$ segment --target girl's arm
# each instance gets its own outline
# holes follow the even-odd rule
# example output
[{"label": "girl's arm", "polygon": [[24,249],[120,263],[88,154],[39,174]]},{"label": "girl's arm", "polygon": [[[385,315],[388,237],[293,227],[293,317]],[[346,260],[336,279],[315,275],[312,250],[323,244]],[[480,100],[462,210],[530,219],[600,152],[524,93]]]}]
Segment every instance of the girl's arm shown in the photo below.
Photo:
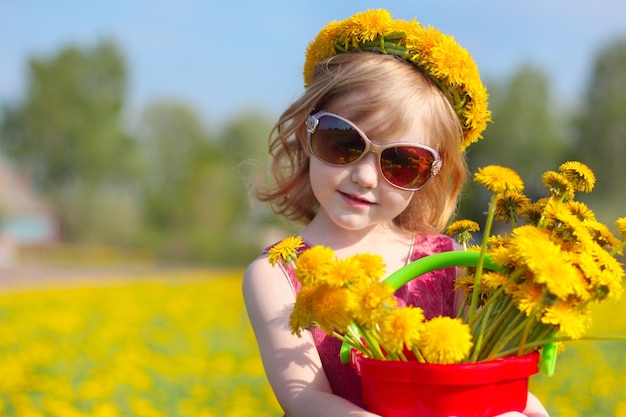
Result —
[{"label": "girl's arm", "polygon": [[243,280],[243,294],[248,315],[255,334],[267,377],[277,399],[288,417],[321,416],[336,416],[349,415],[353,417],[376,416],[346,400],[333,394],[321,364],[317,350],[309,333],[303,331],[302,338],[292,335],[289,326],[289,316],[295,300],[295,296],[288,279],[278,267],[271,266],[265,256],[254,261],[245,272]]}]

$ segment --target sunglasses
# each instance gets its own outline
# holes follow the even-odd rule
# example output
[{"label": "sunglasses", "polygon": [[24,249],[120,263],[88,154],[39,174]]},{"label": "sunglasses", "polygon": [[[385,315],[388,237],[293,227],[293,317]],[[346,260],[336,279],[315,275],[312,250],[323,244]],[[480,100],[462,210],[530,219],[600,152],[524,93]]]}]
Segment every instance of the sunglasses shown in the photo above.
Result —
[{"label": "sunglasses", "polygon": [[395,187],[406,190],[417,191],[424,187],[441,169],[442,162],[437,151],[426,145],[410,143],[396,143],[385,145],[379,145],[372,143],[366,135],[352,122],[336,114],[325,111],[321,111],[307,117],[306,121],[308,146],[311,153],[318,159],[328,164],[336,166],[346,166],[357,162],[370,152],[374,152],[378,158],[378,164],[381,175],[388,183]]}]

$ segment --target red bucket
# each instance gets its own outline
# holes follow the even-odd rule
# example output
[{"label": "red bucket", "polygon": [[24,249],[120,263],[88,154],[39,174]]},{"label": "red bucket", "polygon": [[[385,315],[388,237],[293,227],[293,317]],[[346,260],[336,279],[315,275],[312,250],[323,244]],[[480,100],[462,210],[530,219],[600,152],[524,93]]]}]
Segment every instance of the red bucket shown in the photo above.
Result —
[{"label": "red bucket", "polygon": [[365,358],[353,350],[352,355],[352,365],[361,378],[364,398],[368,410],[385,417],[489,417],[509,411],[523,411],[526,406],[529,377],[538,372],[539,352],[534,352],[525,356],[503,358],[485,362],[453,364],[448,365],[419,363],[415,361],[386,361]]}]

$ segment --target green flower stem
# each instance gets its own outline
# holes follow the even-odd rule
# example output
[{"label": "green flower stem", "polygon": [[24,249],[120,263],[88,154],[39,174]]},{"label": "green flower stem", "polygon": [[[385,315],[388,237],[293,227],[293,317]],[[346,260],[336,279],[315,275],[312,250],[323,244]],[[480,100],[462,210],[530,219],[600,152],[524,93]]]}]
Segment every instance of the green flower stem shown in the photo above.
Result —
[{"label": "green flower stem", "polygon": [[512,208],[514,209],[509,209],[509,216],[512,230],[513,230],[517,227],[517,223],[516,219],[517,215],[517,208]]},{"label": "green flower stem", "polygon": [[401,361],[407,361],[407,359],[403,352],[387,352],[388,356],[388,359],[392,360]]},{"label": "green flower stem", "polygon": [[[527,343],[526,348],[538,348],[552,342],[559,342],[590,341],[626,341],[626,335],[612,335],[590,336],[582,337],[578,339],[572,339],[571,337],[563,336],[550,337],[549,335],[542,339],[530,342]],[[514,347],[509,349],[503,350],[496,355],[494,358],[506,357],[517,353],[519,347]]]},{"label": "green flower stem", "polygon": [[[546,345],[563,341],[572,341],[575,339],[565,336],[560,337],[555,335],[556,329],[552,326],[546,326],[542,331],[542,336],[537,336],[536,340],[533,340],[526,343],[526,347],[524,354]],[[494,357],[499,358],[518,354],[518,346],[514,346],[510,348],[501,351]],[[610,336],[604,337],[588,337],[575,340],[626,340],[626,336],[623,336],[622,339],[616,339]]]},{"label": "green flower stem", "polygon": [[347,327],[346,333],[347,337],[342,341],[348,344],[354,348],[358,350],[368,357],[372,357],[373,354],[367,345],[366,347],[362,342],[360,333],[358,329],[353,325]]},{"label": "green flower stem", "polygon": [[[470,309],[468,319],[469,323],[472,321],[477,309],[480,290],[480,286],[483,268],[484,267],[487,245],[487,239],[483,239],[479,256],[478,263],[476,266],[475,277]],[[485,225],[484,236],[490,236],[495,214],[497,199],[497,197],[494,193],[489,204],[489,210]]]},{"label": "green flower stem", "polygon": [[[473,349],[472,359],[475,363],[483,349],[483,343],[492,339],[495,331],[501,326],[503,321],[510,313],[514,306],[509,297],[503,294],[507,286],[515,281],[521,272],[517,271],[509,277],[506,282],[493,293],[489,297],[483,308],[479,310],[472,321],[468,323],[472,330],[476,343]],[[488,323],[492,316],[498,317],[496,323]],[[489,324],[489,334],[485,337],[485,332]],[[476,335],[475,329],[481,329]]]},{"label": "green flower stem", "polygon": [[475,343],[474,347],[473,352],[470,358],[470,362],[476,362],[477,357],[478,353],[481,349],[484,339],[485,331],[487,326],[488,320],[491,314],[493,307],[493,302],[484,310],[488,310],[484,316],[484,320],[480,320],[480,330],[477,335],[475,339]]},{"label": "green flower stem", "polygon": [[479,310],[475,316],[473,321],[467,323],[472,327],[473,327],[476,321],[485,313],[482,312],[486,311],[485,307],[487,307],[492,303],[498,302],[501,298],[502,294],[508,285],[514,282],[521,273],[521,270],[518,270],[511,274],[505,283],[501,286],[490,296],[483,309]]},{"label": "green flower stem", "polygon": [[[478,359],[483,351],[492,347],[494,343],[494,335],[508,316],[510,309],[505,306],[500,302],[496,303],[490,303],[489,310],[489,314],[481,314],[471,327],[473,336],[475,340],[480,336],[482,340],[480,344],[475,345],[473,349],[474,351],[472,357],[474,361]],[[493,323],[490,323],[494,316],[497,320]],[[480,333],[476,330],[480,328]]]},{"label": "green flower stem", "polygon": [[500,308],[498,323],[491,326],[490,333],[487,337],[487,341],[477,356],[477,360],[481,360],[490,355],[497,349],[497,345],[503,336],[503,335],[508,333],[511,328],[515,327],[518,322],[524,318],[520,316],[517,313],[507,306]]},{"label": "green flower stem", "polygon": [[376,52],[386,54],[396,55],[404,59],[406,58],[409,52],[404,46],[400,45],[396,42],[404,37],[404,33],[396,33],[383,36],[381,36],[372,41],[360,42],[355,45],[351,44],[346,45],[339,42],[335,42],[335,50],[341,53],[344,53],[350,51],[361,51]]},{"label": "green flower stem", "polygon": [[362,328],[359,324],[356,324],[356,328],[357,327],[361,336],[365,341],[368,347],[371,352],[371,357],[375,359],[380,359],[384,360],[385,356],[382,351],[378,342],[367,329]]},{"label": "green flower stem", "polygon": [[513,303],[501,303],[504,304],[504,308],[500,307],[498,310],[501,312],[497,313],[498,318],[495,322],[490,325],[489,333],[485,337],[486,343],[484,344],[475,359],[478,360],[482,357],[487,356],[491,353],[494,347],[498,340],[497,334],[499,333],[500,329],[508,327],[508,326],[503,325],[504,322],[508,317],[510,321],[510,313],[514,308]]},{"label": "green flower stem", "polygon": [[[528,320],[528,322],[522,334],[519,344],[518,355],[522,355],[528,339],[529,334],[534,323],[535,323],[534,320]],[[531,317],[535,316],[534,311]]]},{"label": "green flower stem", "polygon": [[422,363],[426,363],[426,361],[423,355],[419,349],[418,347],[414,346],[412,349],[412,351],[416,357],[417,360]]},{"label": "green flower stem", "polygon": [[534,320],[532,317],[528,317],[524,315],[524,319],[515,327],[511,330],[504,334],[486,360],[494,359],[497,354],[497,352],[503,349],[523,331],[526,327],[529,320],[531,321]]},{"label": "green flower stem", "polygon": [[483,348],[477,358],[478,361],[483,360],[498,353],[498,351],[504,348],[508,342],[508,339],[502,346],[500,343],[504,337],[514,337],[513,331],[519,324],[525,320],[526,316],[522,313],[518,311],[514,311],[511,315],[511,309],[506,309],[508,314],[503,316],[504,318],[497,327],[493,327],[494,330],[492,334],[489,338],[488,344]]}]

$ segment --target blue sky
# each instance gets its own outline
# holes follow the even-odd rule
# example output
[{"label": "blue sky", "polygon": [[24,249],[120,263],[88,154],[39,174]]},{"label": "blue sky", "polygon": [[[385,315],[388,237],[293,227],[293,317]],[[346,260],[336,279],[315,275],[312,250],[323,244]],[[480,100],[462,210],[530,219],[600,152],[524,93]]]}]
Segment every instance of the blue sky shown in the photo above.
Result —
[{"label": "blue sky", "polygon": [[484,77],[503,78],[522,63],[531,63],[543,69],[553,81],[555,90],[565,100],[576,99],[589,75],[594,55],[601,46],[620,36],[626,36],[626,3],[622,0],[528,0],[521,2],[502,0],[363,1],[319,0],[314,1],[254,0],[109,0],[105,2],[72,1],[0,0],[0,102],[14,101],[24,94],[27,57],[50,55],[69,43],[90,45],[102,38],[114,39],[127,59],[130,79],[128,114],[136,115],[148,101],[165,98],[185,101],[197,109],[209,125],[219,125],[245,108],[261,108],[275,116],[302,91],[301,71],[306,45],[325,24],[368,8],[388,7],[394,17],[408,19],[414,18],[454,36],[474,57]]}]

